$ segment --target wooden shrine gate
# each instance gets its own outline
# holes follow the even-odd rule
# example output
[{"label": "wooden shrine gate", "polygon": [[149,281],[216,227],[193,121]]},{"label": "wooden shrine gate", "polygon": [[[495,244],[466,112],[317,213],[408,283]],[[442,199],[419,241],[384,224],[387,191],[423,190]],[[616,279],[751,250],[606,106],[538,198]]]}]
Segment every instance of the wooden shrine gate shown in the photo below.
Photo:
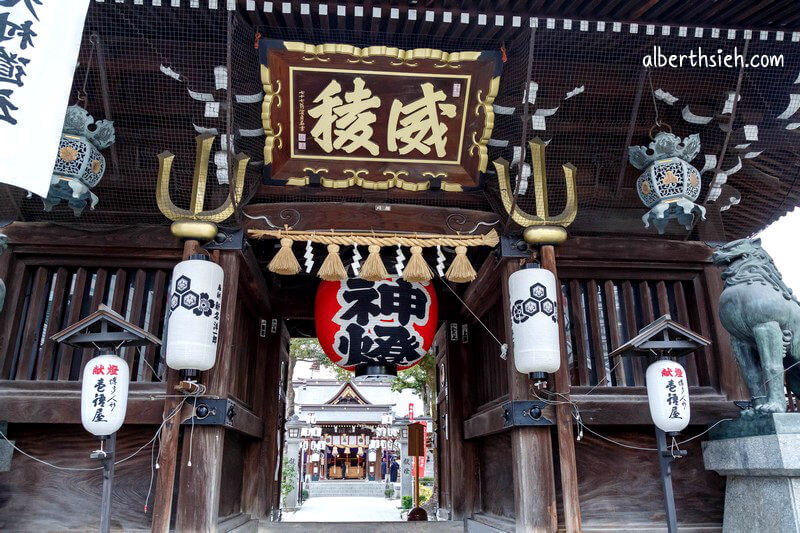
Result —
[{"label": "wooden shrine gate", "polygon": [[[609,359],[608,354],[655,317],[667,312],[680,322],[714,340],[714,345],[685,359],[691,385],[692,421],[687,437],[734,411],[730,400],[745,397],[715,306],[722,284],[704,243],[574,236],[554,252],[562,291],[564,380],[550,383],[573,402],[587,428],[580,439],[558,437],[574,424],[547,405],[541,414],[555,426],[508,426],[503,415],[508,402],[535,400],[528,379],[513,368],[513,347],[504,361],[497,341],[509,342],[504,290],[507,276],[520,266],[521,259],[488,257],[461,297],[481,323],[442,286],[438,286],[441,324],[435,341],[437,393],[436,450],[440,517],[501,530],[542,530],[602,527],[618,530],[646,529],[663,523],[655,454],[613,445],[588,430],[637,448],[651,448],[653,437],[640,361]],[[119,528],[166,530],[170,523],[179,531],[225,531],[257,519],[264,531],[274,527],[279,501],[289,331],[285,323],[312,323],[314,281],[270,285],[250,248],[210,251],[226,273],[220,350],[215,368],[201,376],[210,397],[224,398],[234,410],[222,424],[187,423],[190,413],[182,411],[183,431],[167,422],[161,440],[159,464],[146,515],[141,511],[152,473],[149,453],[143,452],[118,467],[112,516]],[[5,229],[11,248],[0,257],[0,274],[8,285],[6,308],[0,316],[0,420],[9,422],[8,436],[22,449],[55,465],[90,465],[87,455],[97,445],[79,425],[80,370],[92,354],[53,345],[47,337],[103,302],[159,337],[171,267],[183,256],[182,245],[163,228],[129,229],[106,235],[72,230],[53,225],[17,223]],[[54,470],[14,453],[10,472],[0,474],[4,497],[0,510],[3,520],[13,508],[14,526],[21,529],[94,528],[100,485],[97,473]],[[133,371],[127,421],[118,437],[119,456],[128,456],[148,442],[161,422],[174,378],[165,373],[155,350],[125,351]],[[714,527],[722,522],[723,480],[703,469],[699,439],[686,444],[689,454],[673,471],[679,519],[687,527]],[[64,502],[85,509],[82,513],[63,513]]]}]

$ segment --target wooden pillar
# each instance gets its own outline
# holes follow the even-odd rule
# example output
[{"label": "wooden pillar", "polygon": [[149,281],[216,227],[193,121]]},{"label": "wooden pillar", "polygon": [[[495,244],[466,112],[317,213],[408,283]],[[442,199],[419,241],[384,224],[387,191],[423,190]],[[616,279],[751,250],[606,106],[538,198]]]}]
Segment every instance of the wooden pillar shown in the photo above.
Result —
[{"label": "wooden pillar", "polygon": [[469,344],[450,342],[447,347],[448,362],[447,367],[449,374],[447,378],[449,393],[447,428],[449,440],[450,466],[450,487],[452,511],[452,520],[463,520],[472,516],[477,502],[479,486],[479,473],[476,444],[473,440],[464,440],[463,429],[465,420],[474,410],[471,378],[472,374],[469,359]]},{"label": "wooden pillar", "polygon": [[[253,412],[264,420],[262,437],[246,445],[244,455],[242,493],[241,505],[242,511],[257,519],[266,518],[269,510],[268,497],[268,485],[272,477],[275,461],[270,457],[273,448],[275,427],[269,423],[270,406],[277,403],[277,386],[274,382],[280,371],[278,356],[270,350],[269,341],[275,341],[278,335],[269,335],[265,333],[263,337],[259,336],[255,353],[253,355],[256,388],[261,388],[261,393],[254,396]],[[269,324],[269,318],[259,318]]]},{"label": "wooden pillar", "polygon": [[[516,532],[554,532],[557,527],[557,519],[552,449],[550,429],[542,426],[515,427],[510,432],[512,452],[511,463],[512,467],[515,508]],[[514,349],[512,339],[508,284],[509,275],[521,268],[519,260],[506,260],[501,267],[501,283],[502,295],[501,306],[505,331],[505,339],[508,345],[507,368],[509,399],[514,401],[531,399],[528,388],[530,380],[527,375],[517,372],[514,363]]]},{"label": "wooden pillar", "polygon": [[[155,497],[153,510],[152,529],[153,533],[168,533],[170,525],[177,460],[177,452],[181,419],[181,415],[177,414],[164,424],[161,435],[159,453],[159,467],[157,473]],[[165,375],[167,397],[164,404],[163,417],[168,417],[176,410],[182,401],[176,395],[175,387],[179,384],[180,380],[178,371],[166,368]],[[200,243],[195,240],[187,240],[184,245],[182,259],[186,260],[200,249]]]},{"label": "wooden pillar", "polygon": [[[557,404],[556,409],[557,431],[565,530],[569,533],[581,531],[581,520],[579,495],[577,477],[572,415],[571,408],[568,404],[562,402]],[[564,305],[560,282],[558,278],[554,247],[550,245],[543,245],[540,251],[541,266],[551,271],[556,279],[559,314],[558,312],[561,361],[559,369],[555,374],[555,391],[568,397],[570,392],[569,364],[567,355],[564,322]],[[559,396],[559,400],[565,399]]]},{"label": "wooden pillar", "polygon": [[[216,531],[221,487],[221,470],[225,437],[225,429],[221,426],[195,426],[192,440],[188,429],[184,432],[175,531],[209,532]],[[202,375],[202,383],[207,386],[206,395],[226,396],[234,371],[232,367],[237,343],[236,312],[238,300],[239,272],[239,251],[221,251],[219,263],[224,272],[223,297],[217,358],[214,367]]]}]

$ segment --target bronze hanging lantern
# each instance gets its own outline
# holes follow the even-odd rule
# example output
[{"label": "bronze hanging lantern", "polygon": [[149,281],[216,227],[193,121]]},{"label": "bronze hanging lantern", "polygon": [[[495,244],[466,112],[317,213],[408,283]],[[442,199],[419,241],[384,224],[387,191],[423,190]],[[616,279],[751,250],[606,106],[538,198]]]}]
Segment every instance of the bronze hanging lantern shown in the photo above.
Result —
[{"label": "bronze hanging lantern", "polygon": [[637,180],[637,191],[642,202],[650,209],[642,218],[646,228],[652,222],[660,234],[664,233],[669,220],[675,219],[689,231],[692,227],[697,214],[704,220],[706,211],[704,207],[694,203],[700,194],[701,186],[700,172],[689,163],[698,155],[700,148],[699,134],[693,134],[682,140],[671,133],[662,131],[656,134],[649,147],[639,146],[629,146],[629,159],[631,164],[638,169],[644,171]]}]

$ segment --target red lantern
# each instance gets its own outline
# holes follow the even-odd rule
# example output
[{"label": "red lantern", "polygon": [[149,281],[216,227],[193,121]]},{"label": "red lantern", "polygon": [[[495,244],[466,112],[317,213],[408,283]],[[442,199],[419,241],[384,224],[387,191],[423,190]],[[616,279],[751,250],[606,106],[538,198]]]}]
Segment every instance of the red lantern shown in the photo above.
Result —
[{"label": "red lantern", "polygon": [[321,281],[317,293],[315,307],[316,333],[321,346],[332,362],[341,367],[356,372],[356,376],[396,375],[397,370],[404,370],[418,363],[431,347],[436,330],[438,314],[438,305],[433,283],[410,283],[398,278],[394,278],[373,282],[357,278],[342,281]]}]

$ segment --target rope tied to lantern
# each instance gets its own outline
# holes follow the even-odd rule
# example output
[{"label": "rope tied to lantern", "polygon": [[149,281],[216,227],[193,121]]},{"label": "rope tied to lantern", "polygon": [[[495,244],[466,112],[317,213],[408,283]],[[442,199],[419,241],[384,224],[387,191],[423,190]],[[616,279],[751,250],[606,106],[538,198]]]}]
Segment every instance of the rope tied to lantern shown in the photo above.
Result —
[{"label": "rope tied to lantern", "polygon": [[300,272],[300,266],[292,251],[292,242],[302,241],[328,245],[328,254],[318,273],[321,279],[331,281],[347,279],[347,272],[339,255],[341,246],[368,246],[369,254],[360,269],[359,277],[370,282],[388,278],[389,274],[380,256],[381,247],[401,246],[410,248],[411,256],[402,272],[403,279],[409,282],[425,282],[433,279],[433,272],[422,255],[423,249],[443,246],[455,248],[456,256],[445,274],[445,278],[452,282],[459,283],[471,282],[478,275],[467,257],[468,248],[476,246],[496,246],[500,241],[495,229],[481,235],[406,234],[379,232],[337,232],[333,230],[326,232],[293,230],[287,229],[252,229],[247,232],[251,237],[260,239],[271,238],[280,240],[280,249],[268,266],[268,271],[282,275],[294,275]]}]

